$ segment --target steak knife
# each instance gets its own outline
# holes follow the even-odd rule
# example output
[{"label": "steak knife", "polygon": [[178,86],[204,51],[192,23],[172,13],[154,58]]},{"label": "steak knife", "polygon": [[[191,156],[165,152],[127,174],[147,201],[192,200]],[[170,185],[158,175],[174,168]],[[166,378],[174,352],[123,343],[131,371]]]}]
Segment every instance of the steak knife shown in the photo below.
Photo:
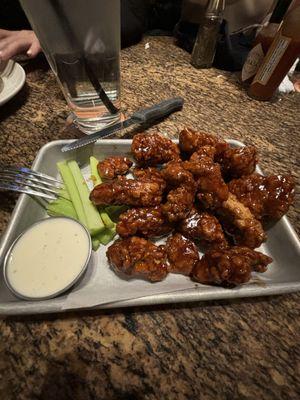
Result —
[{"label": "steak knife", "polygon": [[160,119],[169,115],[174,112],[182,109],[184,101],[181,97],[171,98],[172,99],[165,100],[150,107],[149,108],[141,109],[133,113],[131,117],[123,121],[108,127],[87,136],[74,141],[62,147],[61,151],[64,152],[70,151],[87,145],[95,142],[99,139],[102,139],[111,135],[115,132],[126,128],[134,124],[153,124]]}]

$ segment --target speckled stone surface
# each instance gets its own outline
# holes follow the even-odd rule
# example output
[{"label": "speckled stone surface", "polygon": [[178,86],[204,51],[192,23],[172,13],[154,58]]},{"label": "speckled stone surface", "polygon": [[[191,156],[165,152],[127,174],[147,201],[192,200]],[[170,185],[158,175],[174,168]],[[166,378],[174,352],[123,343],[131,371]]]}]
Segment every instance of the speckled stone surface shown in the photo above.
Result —
[{"label": "speckled stone surface", "polygon": [[[38,317],[0,319],[0,397],[7,400],[62,399],[128,399],[132,400],[153,399],[300,399],[300,342],[299,293],[277,297],[150,307],[100,312],[85,312]],[[265,172],[292,172],[295,178],[299,178],[300,95],[294,94],[285,96],[275,103],[262,103],[249,99],[239,86],[235,75],[215,70],[198,71],[189,65],[189,55],[174,46],[171,38],[146,38],[140,45],[122,51],[123,90],[122,94],[123,110],[127,113],[170,96],[181,95],[185,100],[184,110],[173,115],[158,126],[159,132],[175,138],[183,126],[191,126],[257,145],[260,153],[260,163]],[[0,163],[18,163],[30,166],[39,148],[50,140],[79,137],[80,133],[66,123],[68,110],[52,73],[40,62],[35,61],[26,66],[27,83],[20,93],[0,109]],[[0,232],[4,229],[9,219],[16,196],[0,193]],[[299,212],[299,195],[297,190],[295,205],[288,214],[296,230],[300,231]],[[145,50],[146,41],[151,45]]]}]

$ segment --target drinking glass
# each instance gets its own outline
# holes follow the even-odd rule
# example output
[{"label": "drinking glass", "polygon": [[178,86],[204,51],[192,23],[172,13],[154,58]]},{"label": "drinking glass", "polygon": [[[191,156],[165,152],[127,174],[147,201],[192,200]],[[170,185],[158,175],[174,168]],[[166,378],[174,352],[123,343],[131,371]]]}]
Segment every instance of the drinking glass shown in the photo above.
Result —
[{"label": "drinking glass", "polygon": [[120,52],[120,0],[19,0],[40,42],[49,63],[59,83],[65,97],[74,115],[74,122],[82,131],[88,134],[114,123],[120,119],[120,66],[119,62]]}]

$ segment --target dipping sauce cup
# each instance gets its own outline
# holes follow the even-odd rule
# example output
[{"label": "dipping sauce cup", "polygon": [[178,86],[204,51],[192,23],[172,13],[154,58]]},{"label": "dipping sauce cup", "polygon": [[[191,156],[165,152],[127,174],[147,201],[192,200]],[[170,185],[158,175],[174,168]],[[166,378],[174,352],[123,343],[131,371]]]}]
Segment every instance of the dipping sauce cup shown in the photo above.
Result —
[{"label": "dipping sauce cup", "polygon": [[82,277],[87,268],[91,255],[92,248],[90,235],[87,229],[80,223],[70,218],[64,217],[50,217],[37,222],[24,231],[12,244],[6,255],[4,262],[4,280],[9,289],[18,297],[27,300],[43,300],[55,297],[69,289]]}]

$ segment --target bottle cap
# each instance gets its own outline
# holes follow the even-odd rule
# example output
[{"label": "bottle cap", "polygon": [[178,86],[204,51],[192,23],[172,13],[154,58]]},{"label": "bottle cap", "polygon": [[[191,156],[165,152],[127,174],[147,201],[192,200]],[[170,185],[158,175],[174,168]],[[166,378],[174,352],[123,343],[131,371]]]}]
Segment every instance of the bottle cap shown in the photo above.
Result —
[{"label": "bottle cap", "polygon": [[205,15],[208,17],[216,16],[217,17],[222,16],[225,8],[225,0],[210,0],[208,3],[208,4]]}]

